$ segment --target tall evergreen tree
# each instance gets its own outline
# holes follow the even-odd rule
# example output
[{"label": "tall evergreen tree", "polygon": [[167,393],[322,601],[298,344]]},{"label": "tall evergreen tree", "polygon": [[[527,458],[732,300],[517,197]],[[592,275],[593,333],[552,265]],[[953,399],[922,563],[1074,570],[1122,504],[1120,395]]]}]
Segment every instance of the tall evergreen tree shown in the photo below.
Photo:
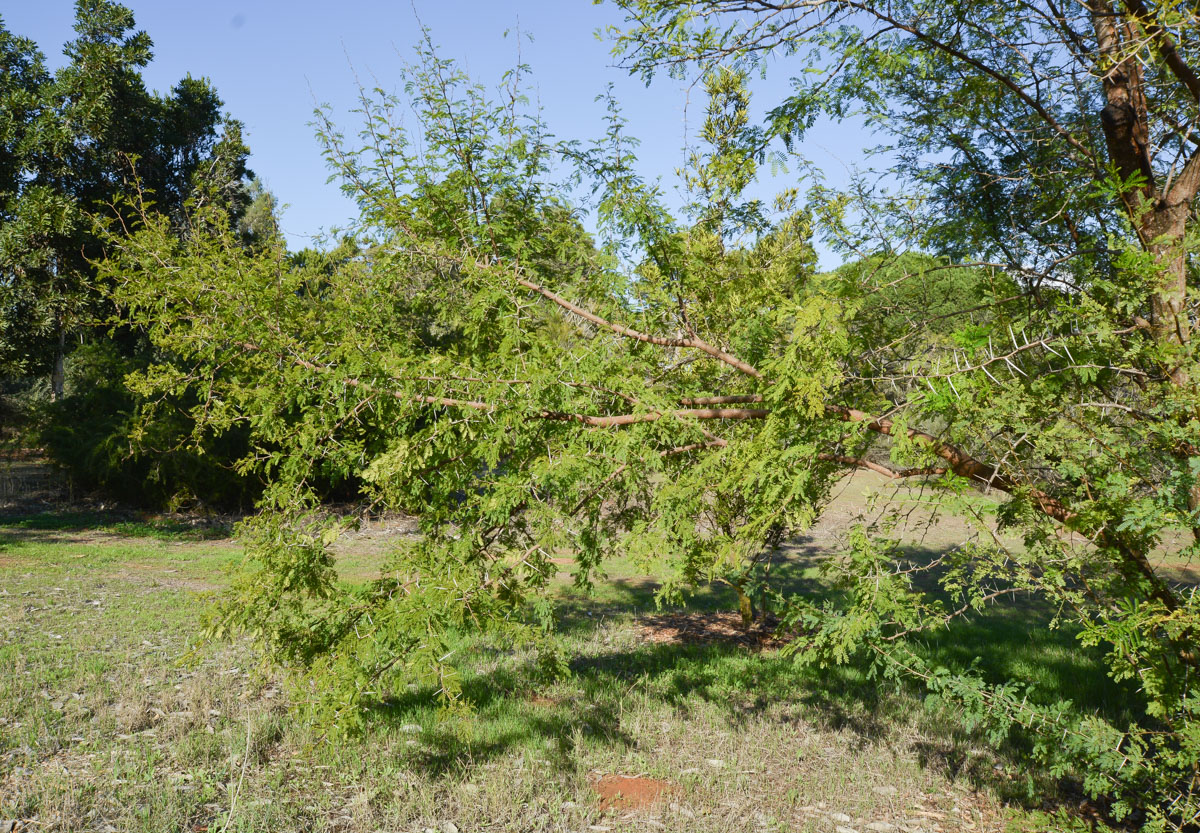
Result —
[{"label": "tall evergreen tree", "polygon": [[220,99],[208,81],[187,76],[166,96],[147,91],[140,72],[152,58],[152,39],[137,28],[130,10],[111,0],[76,0],[76,38],[65,46],[66,65],[52,75],[45,70],[43,58],[31,41],[13,36],[0,22],[0,214],[0,327],[5,372],[28,376],[50,373],[53,395],[63,395],[65,353],[90,325],[105,317],[108,309],[95,279],[93,262],[103,254],[95,226],[117,220],[136,172],[142,188],[152,193],[157,209],[181,223],[184,203],[198,190],[237,215],[246,208],[247,154],[238,122],[222,118]]}]

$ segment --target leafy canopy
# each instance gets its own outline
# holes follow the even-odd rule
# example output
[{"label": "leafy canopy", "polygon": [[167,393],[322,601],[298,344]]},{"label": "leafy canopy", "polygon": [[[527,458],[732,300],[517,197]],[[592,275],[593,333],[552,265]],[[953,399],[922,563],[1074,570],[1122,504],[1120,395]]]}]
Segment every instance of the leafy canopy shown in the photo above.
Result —
[{"label": "leafy canopy", "polygon": [[[165,219],[146,212],[136,235],[114,238],[106,273],[124,310],[180,362],[133,378],[140,391],[189,391],[198,424],[248,429],[257,448],[242,464],[269,479],[262,515],[246,526],[253,552],[245,578],[222,604],[214,627],[250,626],[281,656],[334,669],[346,687],[324,693],[323,705],[350,724],[408,674],[431,679],[450,703],[458,692],[442,633],[471,625],[538,642],[553,619],[546,592],[557,550],[573,551],[586,586],[614,551],[670,563],[676,576],[661,593],[673,600],[698,581],[725,581],[739,590],[746,615],[769,600],[789,631],[798,662],[867,662],[880,675],[918,680],[996,740],[1024,734],[1038,760],[1159,828],[1185,829],[1200,814],[1196,597],[1154,566],[1161,549],[1188,560],[1200,539],[1197,370],[1191,343],[1200,157],[1188,136],[1200,117],[1195,16],[1181,7],[1087,2],[1063,10],[1051,3],[673,2],[626,0],[630,28],[617,38],[634,70],[700,71],[711,99],[701,148],[690,159],[691,215],[680,220],[630,167],[636,151],[615,108],[599,143],[556,143],[523,99],[517,71],[492,95],[424,44],[404,80],[411,127],[397,116],[405,101],[365,91],[357,142],[322,118],[329,160],[362,209],[356,255],[326,266],[288,258],[276,241],[248,253],[225,218],[200,206],[192,222],[207,233],[178,239]],[[1054,622],[1103,651],[1112,677],[1135,681],[1141,702],[1122,726],[1043,696],[1022,679],[987,679],[971,669],[931,665],[911,639],[1031,595],[1058,613]],[[879,528],[853,530],[826,566],[831,591],[819,597],[782,596],[768,583],[770,550],[812,522],[845,467],[923,480],[943,508],[978,523],[979,535],[931,560],[913,560]],[[741,197],[772,140],[794,150],[817,114],[859,111],[894,138],[905,195],[814,188],[805,207],[791,190],[769,207]],[[314,481],[335,474],[360,482],[367,502],[417,511],[424,535],[392,553],[376,580],[357,590],[339,583],[330,547],[346,523],[321,511]],[[795,91],[760,128],[748,122],[746,77],[776,55],[798,67]],[[860,258],[830,275],[816,274],[810,239],[815,222]],[[585,195],[595,200],[602,240],[589,236],[575,213]]]}]

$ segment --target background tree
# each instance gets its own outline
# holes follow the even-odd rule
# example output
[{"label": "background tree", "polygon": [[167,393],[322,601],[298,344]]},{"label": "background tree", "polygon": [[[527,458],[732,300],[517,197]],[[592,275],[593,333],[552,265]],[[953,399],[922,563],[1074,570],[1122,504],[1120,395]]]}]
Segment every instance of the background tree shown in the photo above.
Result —
[{"label": "background tree", "polygon": [[62,397],[65,376],[64,359],[70,344],[107,314],[102,295],[94,280],[92,262],[102,254],[93,223],[116,221],[113,211],[136,166],[143,187],[153,193],[158,210],[181,220],[184,202],[203,184],[236,214],[245,209],[246,151],[236,122],[222,121],[220,99],[207,81],[186,77],[166,97],[147,92],[139,72],[152,58],[150,37],[136,29],[131,11],[109,0],[79,0],[76,5],[76,39],[64,48],[68,63],[52,76],[45,70],[42,56],[30,40],[15,37],[0,25],[0,41],[3,45],[4,136],[0,262],[4,293],[0,301],[9,367],[26,376],[50,373],[53,396]]},{"label": "background tree", "polygon": [[[32,41],[14,36],[0,22],[0,57],[3,61],[3,73],[0,77],[0,196],[0,228],[9,229],[18,219],[18,211],[15,201],[21,186],[32,137],[30,129],[40,107],[39,91],[49,81],[41,55]],[[6,375],[18,367],[25,350],[22,344],[29,334],[25,322],[33,317],[27,293],[22,293],[17,283],[19,276],[14,269],[5,269],[3,282],[5,311],[3,318],[3,355],[0,364]]]},{"label": "background tree", "polygon": [[220,99],[208,81],[187,76],[165,96],[146,90],[140,71],[152,58],[150,37],[136,28],[131,11],[109,0],[80,0],[76,4],[76,39],[65,46],[66,65],[51,75],[35,45],[0,28],[3,111],[0,204],[0,360],[11,391],[37,391],[37,377],[49,377],[50,406],[35,413],[36,442],[71,472],[78,488],[108,490],[126,500],[162,503],[180,491],[216,502],[243,501],[253,488],[242,478],[221,473],[245,448],[228,439],[199,456],[181,446],[192,430],[181,416],[179,403],[139,441],[132,434],[137,400],[123,385],[124,374],[165,356],[154,353],[141,332],[114,320],[104,284],[96,279],[95,262],[103,256],[103,226],[129,222],[125,201],[137,187],[170,222],[176,235],[191,234],[184,205],[210,204],[238,219],[257,196],[260,202],[253,223],[264,230],[273,224],[270,195],[250,193],[241,124],[222,115]]}]

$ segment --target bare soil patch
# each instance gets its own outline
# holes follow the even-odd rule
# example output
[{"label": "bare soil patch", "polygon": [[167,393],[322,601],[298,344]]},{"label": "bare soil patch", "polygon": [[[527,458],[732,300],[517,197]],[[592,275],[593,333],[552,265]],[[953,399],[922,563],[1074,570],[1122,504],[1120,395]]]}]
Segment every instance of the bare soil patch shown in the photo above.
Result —
[{"label": "bare soil patch", "polygon": [[602,812],[617,810],[636,810],[649,809],[678,792],[676,785],[662,780],[637,776],[630,776],[615,774],[602,774],[593,780],[592,787],[599,800],[599,807]]},{"label": "bare soil patch", "polygon": [[744,627],[740,614],[728,611],[712,612],[676,613],[649,615],[638,618],[637,629],[643,641],[654,643],[733,643],[760,650],[779,646],[788,641],[786,635],[777,633],[775,628],[777,623],[773,616],[757,622],[748,628]]}]

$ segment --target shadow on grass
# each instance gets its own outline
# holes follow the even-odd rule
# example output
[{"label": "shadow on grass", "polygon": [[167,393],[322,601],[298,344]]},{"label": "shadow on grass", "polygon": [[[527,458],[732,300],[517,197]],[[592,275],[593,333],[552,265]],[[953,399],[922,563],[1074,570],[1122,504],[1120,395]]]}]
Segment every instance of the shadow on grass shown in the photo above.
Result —
[{"label": "shadow on grass", "polygon": [[[462,668],[464,695],[476,711],[468,727],[439,724],[429,691],[412,691],[374,707],[374,717],[396,732],[413,721],[426,728],[410,755],[411,764],[435,775],[456,771],[523,748],[570,771],[580,743],[630,749],[639,742],[622,727],[621,717],[639,697],[647,704],[670,707],[683,717],[700,704],[719,708],[733,730],[749,721],[766,719],[852,733],[862,747],[895,735],[897,728],[919,723],[923,737],[911,746],[922,764],[952,779],[989,789],[1007,801],[1027,807],[1078,802],[1078,790],[1038,772],[1030,762],[1030,740],[1015,733],[999,748],[987,749],[980,735],[964,727],[949,708],[927,700],[920,684],[883,680],[863,663],[820,668],[803,665],[775,650],[756,651],[732,642],[629,644],[629,638],[604,641],[604,625],[635,626],[640,615],[659,612],[654,602],[657,586],[652,580],[613,581],[593,600],[569,591],[560,609],[560,638],[573,647],[584,646],[570,664],[571,678],[561,687],[541,683],[534,661],[475,641],[465,653],[474,657],[472,666]],[[1047,703],[1070,699],[1078,713],[1099,715],[1120,727],[1141,716],[1141,702],[1133,685],[1109,680],[1100,650],[1083,648],[1067,628],[1051,629],[1052,612],[1045,606],[1026,601],[1017,606],[992,608],[914,644],[929,664],[977,674],[992,684],[1020,678],[1031,683],[1031,698]],[[700,587],[690,599],[689,611],[728,611],[735,608],[734,594],[727,587]],[[783,575],[791,592],[827,592],[805,574],[810,558],[802,556]]]},{"label": "shadow on grass", "polygon": [[[45,533],[101,533],[133,538],[151,538],[170,541],[209,541],[227,539],[232,533],[232,525],[228,520],[201,518],[149,518],[126,512],[104,511],[48,511],[29,514],[14,514],[0,515],[0,530],[15,538],[54,542],[55,537]],[[78,538],[67,538],[66,541],[78,541]]]}]

